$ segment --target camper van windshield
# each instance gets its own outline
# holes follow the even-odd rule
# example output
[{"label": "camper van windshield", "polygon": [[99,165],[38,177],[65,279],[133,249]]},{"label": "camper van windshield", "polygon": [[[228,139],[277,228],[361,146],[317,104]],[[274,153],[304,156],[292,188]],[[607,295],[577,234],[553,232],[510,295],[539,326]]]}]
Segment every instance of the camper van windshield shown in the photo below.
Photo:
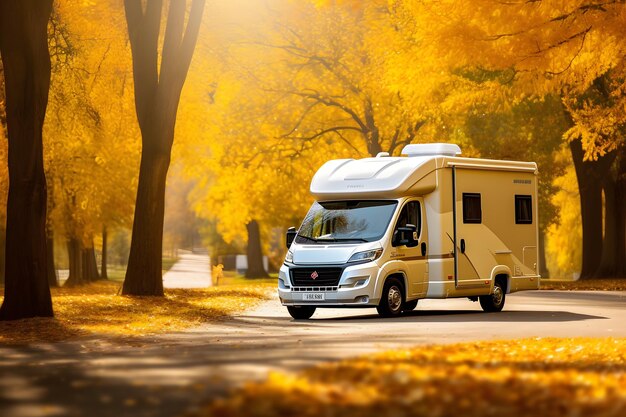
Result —
[{"label": "camper van windshield", "polygon": [[359,242],[366,242],[379,240],[384,234],[396,208],[397,201],[353,201],[315,202],[310,209],[299,230],[296,239],[297,243]]}]

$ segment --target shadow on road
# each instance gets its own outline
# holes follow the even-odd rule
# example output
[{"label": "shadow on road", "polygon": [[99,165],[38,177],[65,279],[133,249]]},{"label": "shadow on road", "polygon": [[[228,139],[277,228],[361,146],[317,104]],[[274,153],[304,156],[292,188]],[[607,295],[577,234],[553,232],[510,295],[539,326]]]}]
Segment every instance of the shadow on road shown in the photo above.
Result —
[{"label": "shadow on road", "polygon": [[570,302],[574,300],[579,304],[582,302],[587,301],[592,305],[597,305],[598,302],[615,304],[626,307],[626,292],[598,291],[570,291],[541,290],[537,291],[529,291],[524,293],[523,297],[532,299],[545,298],[553,300],[559,300],[565,302]]},{"label": "shadow on road", "polygon": [[[288,317],[250,316],[241,321],[258,320],[265,320],[269,326],[273,322],[283,326],[285,321],[305,324],[309,326],[316,323],[333,322],[343,322],[347,321],[356,323],[381,322],[385,323],[414,322],[432,323],[437,322],[456,322],[460,323],[467,322],[566,322],[596,319],[608,319],[607,317],[562,311],[505,311],[497,313],[485,313],[481,311],[469,310],[422,310],[403,313],[401,317],[389,318],[383,318],[376,314],[315,318],[305,321],[294,320]],[[238,325],[242,324],[239,320]]]},{"label": "shadow on road", "polygon": [[595,316],[564,311],[505,311],[498,313],[485,313],[480,311],[466,310],[431,310],[427,311],[414,311],[405,313],[400,317],[389,319],[383,319],[376,315],[364,316],[345,317],[334,319],[320,319],[323,320],[369,320],[376,319],[394,322],[395,321],[430,322],[494,322],[554,322],[577,321],[593,319],[606,319],[606,317]]}]

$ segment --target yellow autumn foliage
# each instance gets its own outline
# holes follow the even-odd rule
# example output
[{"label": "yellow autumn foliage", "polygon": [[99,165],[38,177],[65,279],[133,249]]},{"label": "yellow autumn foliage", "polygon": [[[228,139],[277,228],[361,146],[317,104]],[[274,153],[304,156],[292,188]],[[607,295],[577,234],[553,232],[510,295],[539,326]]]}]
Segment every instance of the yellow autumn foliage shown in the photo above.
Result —
[{"label": "yellow autumn foliage", "polygon": [[559,190],[553,197],[553,203],[560,209],[557,216],[557,222],[549,226],[547,232],[547,242],[546,249],[549,262],[548,267],[554,276],[570,276],[574,273],[580,272],[581,266],[582,244],[582,235],[580,205],[580,199],[574,169],[570,165],[564,175],[555,180],[555,184]]},{"label": "yellow autumn foliage", "polygon": [[[297,226],[311,200],[307,190],[312,174],[327,159],[365,157],[385,150],[397,155],[407,142],[457,141],[463,145],[465,156],[516,157],[517,151],[545,141],[541,120],[555,120],[567,113],[567,125],[559,134],[564,142],[581,139],[587,158],[596,159],[621,148],[623,154],[626,98],[626,24],[626,6],[621,2],[592,3],[587,0],[500,1],[336,0],[272,0],[264,1],[234,0],[226,2],[209,2],[179,107],[172,160],[195,186],[189,199],[197,214],[215,227],[222,240],[240,247],[246,242],[245,225],[252,219],[259,221],[266,251],[287,226]],[[132,63],[122,1],[80,1],[58,0],[50,27],[50,46],[53,68],[49,103],[44,132],[46,170],[50,192],[49,225],[55,234],[90,242],[103,226],[127,227],[131,224],[140,155],[140,144],[133,99]],[[549,236],[549,262],[558,276],[579,270],[580,244],[572,176],[567,174],[552,185],[542,176],[540,194],[545,204],[553,187],[560,190],[552,200],[561,217],[549,229],[541,224]],[[473,116],[478,127],[484,115],[514,115],[499,119],[521,134],[496,138],[470,133],[465,127]],[[519,108],[548,99],[555,102],[552,119],[536,118],[539,105],[520,117]],[[538,146],[541,176],[554,156],[550,148]],[[0,198],[8,190],[6,169],[0,167]],[[551,207],[542,203],[543,219],[552,219]],[[491,151],[499,140],[507,152]]]},{"label": "yellow autumn foliage", "polygon": [[265,382],[251,383],[212,403],[194,416],[240,417],[299,416],[307,417],[330,416],[390,416],[539,416],[621,416],[626,410],[626,374],[623,369],[626,358],[626,339],[601,338],[597,339],[577,338],[570,339],[537,338],[518,340],[462,343],[447,345],[418,346],[409,350],[389,351],[317,366],[295,374],[273,373]]},{"label": "yellow autumn foliage", "polygon": [[109,281],[102,281],[79,287],[51,289],[55,318],[39,318],[4,322],[0,322],[0,344],[18,344],[42,342],[51,342],[88,336],[93,334],[117,337],[129,337],[172,332],[182,330],[208,322],[225,318],[269,298],[269,291],[276,284],[262,283],[242,283],[204,289],[170,289],[165,291],[165,298],[155,297],[132,297],[119,295],[121,284]]},{"label": "yellow autumn foliage", "polygon": [[77,2],[60,0],[55,2],[53,15],[49,28],[52,71],[49,100],[44,128],[44,156],[49,198],[48,219],[49,229],[68,239],[76,239],[88,245],[104,226],[114,227],[130,225],[138,174],[140,147],[137,124],[134,109],[130,51],[127,42],[127,32],[122,3],[114,0],[102,2]]}]

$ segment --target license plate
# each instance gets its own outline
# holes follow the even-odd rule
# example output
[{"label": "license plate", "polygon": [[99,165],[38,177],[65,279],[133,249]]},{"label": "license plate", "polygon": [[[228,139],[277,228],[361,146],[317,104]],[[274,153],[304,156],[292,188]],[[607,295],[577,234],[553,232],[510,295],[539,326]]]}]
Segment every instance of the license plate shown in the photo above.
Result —
[{"label": "license plate", "polygon": [[303,294],[303,300],[306,301],[324,301],[324,293],[307,293]]}]

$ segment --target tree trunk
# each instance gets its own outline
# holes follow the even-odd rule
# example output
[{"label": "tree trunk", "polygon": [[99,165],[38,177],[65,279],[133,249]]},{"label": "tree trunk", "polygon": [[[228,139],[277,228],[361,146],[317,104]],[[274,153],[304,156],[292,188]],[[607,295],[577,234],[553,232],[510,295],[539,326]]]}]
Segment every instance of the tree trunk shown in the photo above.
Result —
[{"label": "tree trunk", "polygon": [[101,279],[98,272],[94,246],[92,241],[91,247],[83,248],[82,251],[82,266],[83,280],[86,282],[92,282]]},{"label": "tree trunk", "polygon": [[162,242],[164,215],[164,202],[166,179],[169,163],[169,154],[158,157],[144,148],[142,155],[130,252],[128,265],[123,286],[123,294],[142,295],[163,295],[162,268]]},{"label": "tree trunk", "polygon": [[260,229],[257,221],[252,219],[246,226],[248,235],[247,254],[247,270],[245,276],[247,278],[264,278],[268,277],[263,264],[263,256],[261,244]]},{"label": "tree trunk", "polygon": [[106,225],[102,232],[102,247],[101,270],[101,278],[104,280],[108,280],[107,261],[108,263],[107,243],[108,245],[107,239],[108,237]]},{"label": "tree trunk", "polygon": [[176,117],[181,91],[184,84],[197,39],[206,0],[193,0],[185,28],[186,1],[170,1],[168,10],[167,21],[160,60],[158,49],[163,6],[161,0],[125,0],[124,4],[132,54],[135,91],[135,106],[142,137],[142,154],[129,260],[123,287],[123,294],[163,296],[162,271],[162,244],[165,184],[170,161],[171,148],[173,143]]},{"label": "tree trunk", "polygon": [[365,99],[363,103],[364,111],[364,119],[367,130],[363,132],[367,146],[368,153],[374,158],[378,153],[382,151],[382,148],[380,144],[380,132],[375,122],[373,106],[370,99]]},{"label": "tree trunk", "polygon": [[84,277],[83,268],[82,245],[79,239],[71,238],[67,243],[67,249],[69,261],[69,276],[64,285],[67,286],[75,286],[85,284]]},{"label": "tree trunk", "polygon": [[599,267],[602,255],[603,236],[602,183],[603,178],[607,175],[615,155],[609,154],[601,157],[596,161],[584,161],[584,153],[581,141],[578,139],[570,142],[570,148],[578,182],[581,206],[581,213],[583,240],[582,245],[582,265],[580,278],[585,279],[592,278]]},{"label": "tree trunk", "polygon": [[618,161],[616,161],[615,172],[605,177],[603,183],[603,187],[605,195],[605,229],[602,254],[600,265],[594,275],[597,278],[626,278],[626,217],[625,219],[626,207],[625,195],[626,187],[626,165],[622,154]]},{"label": "tree trunk", "polygon": [[539,269],[538,273],[543,278],[549,278],[549,272],[547,268],[546,254],[545,247],[545,230],[540,229],[539,232],[538,250],[539,256]]},{"label": "tree trunk", "polygon": [[5,80],[8,150],[9,188],[7,207],[6,248],[6,273],[4,301],[0,311],[0,319],[7,320],[41,316],[54,316],[46,271],[46,181],[44,173],[42,131],[48,98],[51,66],[47,40],[47,26],[52,8],[52,0],[0,0],[0,53],[2,57]]},{"label": "tree trunk", "polygon": [[616,230],[618,231],[615,245],[616,257],[615,276],[621,278],[626,278],[626,155],[624,148],[619,163],[618,176],[615,201],[616,205],[615,211],[616,215]]},{"label": "tree trunk", "polygon": [[5,263],[6,237],[6,231],[3,224],[0,227],[0,283],[4,284],[5,280],[5,267],[6,261]]},{"label": "tree trunk", "polygon": [[[5,103],[5,98],[6,98],[5,94],[4,77],[4,71],[1,58],[0,61],[0,102]],[[6,132],[6,114],[4,105],[0,109],[0,128],[4,132]]]},{"label": "tree trunk", "polygon": [[48,282],[50,287],[58,287],[58,278],[56,269],[54,263],[54,241],[53,236],[50,231],[49,237],[48,235],[46,245],[47,249],[47,272]]}]

